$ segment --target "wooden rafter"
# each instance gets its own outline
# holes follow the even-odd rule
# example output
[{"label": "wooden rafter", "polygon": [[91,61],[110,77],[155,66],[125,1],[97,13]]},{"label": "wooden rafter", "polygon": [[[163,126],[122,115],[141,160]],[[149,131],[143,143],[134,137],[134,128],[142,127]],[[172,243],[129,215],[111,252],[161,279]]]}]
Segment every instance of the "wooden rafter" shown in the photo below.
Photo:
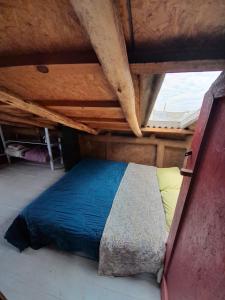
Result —
[{"label": "wooden rafter", "polygon": [[21,117],[15,116],[7,113],[0,113],[0,120],[8,122],[11,122],[16,123],[25,124],[33,126],[42,127],[52,128],[55,126],[48,124],[48,123],[37,120]]},{"label": "wooden rafter", "polygon": [[45,118],[51,121],[59,123],[67,126],[72,128],[87,132],[93,134],[97,134],[96,130],[93,129],[85,125],[75,121],[65,116],[50,110],[51,109],[46,109],[46,108],[37,104],[34,104],[28,101],[24,101],[20,96],[16,95],[9,91],[4,88],[0,88],[0,101],[7,104],[17,108]]},{"label": "wooden rafter", "polygon": [[[220,71],[224,70],[225,66],[225,59],[220,59],[216,58],[212,59],[199,59],[184,61],[186,60],[181,60],[177,61],[169,58],[164,62],[153,62],[146,57],[145,62],[138,62],[138,58],[135,59],[136,62],[132,62],[132,55],[130,61],[130,69],[133,74],[156,74],[169,73],[190,72],[213,71]],[[31,54],[16,56],[0,56],[0,68],[5,67],[27,66],[44,65],[64,65],[69,64],[81,66],[91,68],[95,68],[99,66],[97,58],[89,60],[86,56],[83,60],[81,52],[79,55],[73,52],[67,52],[54,55],[56,54]],[[140,53],[140,58],[142,57]]]},{"label": "wooden rafter", "polygon": [[138,124],[135,107],[135,96],[133,84],[129,66],[125,42],[121,26],[116,9],[112,0],[96,1],[88,0],[70,0],[81,23],[85,29],[89,37],[93,47],[98,57],[106,77],[116,93],[118,97],[126,119],[135,135],[141,136],[142,134]]},{"label": "wooden rafter", "polygon": [[130,65],[132,73],[137,74],[159,74],[168,73],[191,72],[214,71],[219,71],[224,69],[225,67],[225,59],[212,59],[210,60],[200,60],[180,61],[176,61],[158,62],[136,63]]},{"label": "wooden rafter", "polygon": [[5,125],[19,127],[26,128],[30,128],[31,126],[26,124],[18,123],[11,122],[2,120],[0,118],[0,125]]},{"label": "wooden rafter", "polygon": [[141,114],[141,125],[146,126],[153,108],[157,97],[164,79],[165,75],[163,74],[158,74],[152,75],[154,74],[145,74],[140,76],[140,94]]},{"label": "wooden rafter", "polygon": [[[130,67],[132,73],[137,74],[145,74],[156,73],[154,74],[171,73],[188,72],[217,71],[224,70],[225,66],[225,58],[220,58],[185,60],[176,60],[176,56],[171,58],[167,58],[166,61],[157,61],[157,58],[155,58],[153,63],[148,57],[144,59],[144,62],[139,61],[144,58],[143,57],[142,53],[138,53],[137,57],[133,58],[132,55],[129,55]],[[11,56],[0,56],[0,68],[5,67],[9,67],[39,65],[68,65],[66,64],[79,65],[77,66],[83,65],[83,68],[93,66],[93,68],[100,65],[95,54],[93,58],[93,53],[88,54],[81,52],[65,52],[61,53],[53,53],[35,54],[31,54]]]}]

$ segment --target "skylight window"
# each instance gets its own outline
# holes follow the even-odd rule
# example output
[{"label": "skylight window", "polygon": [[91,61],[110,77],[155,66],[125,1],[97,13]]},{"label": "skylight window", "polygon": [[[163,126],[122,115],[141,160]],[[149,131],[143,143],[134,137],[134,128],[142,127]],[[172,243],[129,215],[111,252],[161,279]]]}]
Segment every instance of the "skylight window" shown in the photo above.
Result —
[{"label": "skylight window", "polygon": [[215,80],[219,76],[220,72],[192,72],[188,73],[182,73],[166,74],[164,81],[158,96],[151,115],[147,126],[154,127],[183,128],[187,127],[196,121],[198,118],[204,95]]}]

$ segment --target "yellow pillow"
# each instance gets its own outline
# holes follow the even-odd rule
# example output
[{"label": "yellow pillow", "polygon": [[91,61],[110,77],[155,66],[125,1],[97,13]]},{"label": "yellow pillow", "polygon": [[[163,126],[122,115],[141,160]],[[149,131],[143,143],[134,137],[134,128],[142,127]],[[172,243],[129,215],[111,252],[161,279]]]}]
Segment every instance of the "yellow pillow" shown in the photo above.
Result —
[{"label": "yellow pillow", "polygon": [[180,171],[178,167],[171,167],[169,168],[157,168],[157,174],[160,190],[171,189],[180,189],[183,177],[183,176],[180,175]]},{"label": "yellow pillow", "polygon": [[167,230],[169,231],[173,218],[178,198],[182,181],[183,177],[180,174],[180,170],[176,167],[173,167],[169,168],[157,168],[157,176],[160,190],[162,198],[164,209],[166,217]]}]

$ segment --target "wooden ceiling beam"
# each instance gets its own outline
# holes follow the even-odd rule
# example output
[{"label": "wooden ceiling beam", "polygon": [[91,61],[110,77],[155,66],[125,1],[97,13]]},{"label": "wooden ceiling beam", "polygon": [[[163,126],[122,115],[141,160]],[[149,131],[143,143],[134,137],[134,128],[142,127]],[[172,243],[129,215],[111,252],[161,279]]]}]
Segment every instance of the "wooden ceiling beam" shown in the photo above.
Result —
[{"label": "wooden ceiling beam", "polygon": [[37,104],[33,104],[33,103],[28,101],[24,101],[20,96],[16,95],[9,91],[4,88],[0,88],[0,101],[7,104],[17,108],[31,113],[44,118],[51,121],[62,124],[66,126],[93,134],[97,134],[96,130],[93,129],[85,125],[78,122],[74,121],[69,118],[65,116],[45,108]]},{"label": "wooden ceiling beam", "polygon": [[[147,50],[147,57],[141,52],[137,52],[136,56],[129,55],[130,68],[132,73],[137,74],[156,74],[167,73],[190,72],[213,71],[221,71],[225,69],[225,63],[224,54],[219,57],[215,56],[215,57],[209,55],[206,57],[194,57],[187,60],[187,55],[183,58],[179,58],[179,51],[177,50],[173,56],[168,55],[159,61],[159,54],[154,56]],[[0,56],[0,68],[5,67],[48,65],[62,65],[71,64],[83,66],[84,71],[92,66],[96,68],[99,64],[97,56],[91,57],[89,54],[72,52],[61,52],[59,53],[28,54],[24,55],[12,56]]]},{"label": "wooden ceiling beam", "polygon": [[[187,60],[188,61],[180,60],[171,60],[159,62],[153,62],[147,59],[144,63],[136,62],[130,62],[129,66],[132,74],[154,74],[171,73],[188,72],[221,71],[225,69],[225,59],[209,59]],[[88,69],[90,70],[91,68],[95,69],[100,66],[98,62],[88,62],[88,60],[85,62],[77,62],[69,57],[65,60],[63,56],[59,59],[54,57],[44,60],[39,60],[43,62],[38,64],[38,60],[36,60],[34,55],[26,55],[22,60],[16,58],[18,57],[9,57],[8,62],[6,62],[4,57],[0,57],[0,68],[9,67],[29,66],[46,65],[64,65],[68,64],[77,65],[80,67],[80,70],[84,69],[84,73]],[[115,102],[115,99],[111,100]],[[51,54],[48,55],[51,57]]]},{"label": "wooden ceiling beam", "polygon": [[141,118],[141,124],[142,126],[146,126],[153,108],[159,92],[163,82],[165,76],[164,74],[160,74],[154,75],[145,74],[140,76],[140,98]]},{"label": "wooden ceiling beam", "polygon": [[68,52],[50,53],[39,53],[31,54],[0,56],[0,67],[22,66],[31,65],[40,65],[61,64],[98,64],[98,59],[94,51],[90,52],[83,52],[85,51],[80,52],[74,51],[76,52],[66,51]]},{"label": "wooden ceiling beam", "polygon": [[0,120],[8,122],[18,123],[21,124],[25,124],[38,127],[43,127],[54,128],[54,126],[38,120],[32,120],[26,117],[26,118],[16,116],[4,113],[0,113]]},{"label": "wooden ceiling beam", "polygon": [[[32,103],[35,103],[40,104],[44,106],[57,106],[79,107],[94,107],[96,108],[101,107],[99,108],[106,107],[119,107],[120,109],[120,103],[116,100],[105,100],[107,101],[102,100],[96,101],[98,100],[45,100],[33,100],[32,98]],[[1,105],[0,107],[1,109]]]},{"label": "wooden ceiling beam", "polygon": [[112,0],[96,1],[88,0],[71,0],[71,4],[72,4],[79,20],[81,24],[85,29],[88,35],[100,62],[105,75],[117,95],[126,119],[135,135],[138,136],[142,136],[142,134],[138,124],[135,107],[135,96],[133,84],[129,66],[125,42],[124,36],[116,9]]},{"label": "wooden ceiling beam", "polygon": [[143,133],[151,133],[168,134],[185,135],[192,135],[194,134],[194,130],[185,129],[175,128],[156,128],[146,127],[141,128],[141,129]]},{"label": "wooden ceiling beam", "polygon": [[188,72],[192,72],[215,71],[221,71],[225,69],[225,59],[220,59],[214,60],[216,59],[212,60],[200,60],[180,61],[176,61],[158,62],[136,63],[130,64],[131,72],[135,74],[156,74],[171,73]]}]

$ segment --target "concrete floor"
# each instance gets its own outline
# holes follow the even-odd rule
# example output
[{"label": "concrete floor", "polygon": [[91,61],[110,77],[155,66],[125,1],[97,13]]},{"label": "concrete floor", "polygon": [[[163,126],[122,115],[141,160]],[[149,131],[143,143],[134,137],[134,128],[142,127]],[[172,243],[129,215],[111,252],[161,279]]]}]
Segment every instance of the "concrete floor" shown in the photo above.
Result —
[{"label": "concrete floor", "polygon": [[37,195],[58,179],[63,173],[62,169],[52,172],[46,167],[26,165],[22,163],[18,163],[10,166],[6,166],[0,169],[0,289],[9,300],[79,300],[160,300],[160,290],[154,279],[150,275],[122,278],[116,278],[101,276],[97,276],[97,263],[93,261],[71,254],[51,249],[44,248],[37,251],[28,249],[20,253],[13,247],[4,240],[3,235],[19,211]]}]

